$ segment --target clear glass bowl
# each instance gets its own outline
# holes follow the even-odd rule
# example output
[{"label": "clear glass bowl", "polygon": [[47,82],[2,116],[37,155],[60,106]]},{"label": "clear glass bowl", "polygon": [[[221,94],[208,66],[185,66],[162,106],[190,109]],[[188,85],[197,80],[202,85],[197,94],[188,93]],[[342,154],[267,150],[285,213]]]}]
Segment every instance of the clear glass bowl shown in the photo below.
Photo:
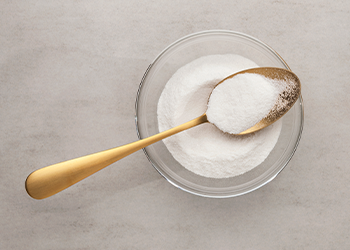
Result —
[{"label": "clear glass bowl", "polygon": [[[158,133],[157,108],[158,101],[165,85],[172,75],[182,66],[202,56],[217,54],[237,54],[245,57],[260,65],[290,69],[284,60],[270,47],[255,38],[241,33],[222,30],[210,30],[189,35],[178,40],[162,51],[148,68],[142,80],[137,94],[136,107],[136,123],[138,135],[141,139]],[[190,193],[206,197],[221,198],[238,196],[252,191],[268,183],[280,173],[290,160],[296,149],[301,136],[303,124],[303,105],[301,96],[294,106],[282,119],[282,130],[277,144],[265,161],[251,171],[239,176],[222,179],[207,178],[194,174],[183,167],[175,160],[167,149],[163,142],[158,142],[144,149],[145,154],[155,169],[173,185]]]}]

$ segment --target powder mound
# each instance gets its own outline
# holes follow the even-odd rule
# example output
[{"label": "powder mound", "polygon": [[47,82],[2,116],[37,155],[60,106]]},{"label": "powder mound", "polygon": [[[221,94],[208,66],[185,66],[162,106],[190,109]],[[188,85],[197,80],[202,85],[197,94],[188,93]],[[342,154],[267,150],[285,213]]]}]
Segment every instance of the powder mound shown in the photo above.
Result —
[{"label": "powder mound", "polygon": [[269,112],[274,106],[278,97],[279,93],[273,82],[265,77],[258,74],[253,74],[248,73],[244,74],[239,74],[226,80],[217,86],[213,91],[210,97],[206,114],[209,121],[215,125],[224,132],[232,134],[238,134],[252,127],[269,114]]},{"label": "powder mound", "polygon": [[[271,152],[277,142],[282,126],[281,120],[280,120],[260,131],[248,135],[238,136],[225,133],[212,124],[208,123],[187,130],[163,140],[164,144],[177,162],[189,171],[201,176],[211,178],[227,178],[243,174],[261,164]],[[205,113],[207,109],[208,99],[215,86],[223,79],[232,74],[249,68],[258,67],[258,65],[250,60],[241,56],[232,54],[226,54],[224,55],[211,55],[199,58],[185,65],[177,70],[167,83],[159,99],[157,110],[159,131],[161,132],[191,120]]]}]

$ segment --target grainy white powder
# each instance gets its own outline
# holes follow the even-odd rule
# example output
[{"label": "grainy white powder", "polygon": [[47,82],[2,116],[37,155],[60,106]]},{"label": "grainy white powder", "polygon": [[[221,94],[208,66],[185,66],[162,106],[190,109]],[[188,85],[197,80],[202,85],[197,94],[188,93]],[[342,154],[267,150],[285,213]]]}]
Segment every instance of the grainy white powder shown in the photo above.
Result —
[{"label": "grainy white powder", "polygon": [[261,75],[255,74],[247,74],[240,74],[226,80],[214,88],[214,89],[209,99],[207,114],[208,121],[215,125],[222,131],[232,134],[238,134],[252,127],[265,117],[274,106],[278,98],[279,94],[278,88],[276,88],[274,82]]},{"label": "grainy white powder", "polygon": [[[244,173],[254,168],[264,161],[275,145],[277,141],[281,130],[282,124],[281,119],[270,126],[260,131],[247,135],[240,136],[224,133],[212,124],[207,123],[182,132],[163,140],[169,151],[178,162],[188,170],[205,177],[214,178],[226,178],[236,176]],[[160,97],[158,104],[158,122],[160,132],[181,124],[199,116],[206,112],[208,99],[213,89],[219,81],[234,73],[248,68],[257,67],[255,63],[241,56],[228,54],[230,55],[213,55],[199,58],[180,68],[168,81]]]}]

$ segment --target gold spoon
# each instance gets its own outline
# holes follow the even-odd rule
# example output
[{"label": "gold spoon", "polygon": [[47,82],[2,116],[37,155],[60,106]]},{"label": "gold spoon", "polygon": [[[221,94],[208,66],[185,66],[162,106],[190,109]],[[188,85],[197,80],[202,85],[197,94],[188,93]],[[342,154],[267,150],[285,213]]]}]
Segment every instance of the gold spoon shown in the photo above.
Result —
[{"label": "gold spoon", "polygon": [[[74,159],[59,163],[39,169],[33,172],[27,177],[25,185],[28,194],[35,199],[43,199],[53,195],[67,188],[111,164],[141,149],[170,136],[204,123],[208,122],[206,114],[203,115],[188,122],[168,130],[141,140],[128,144],[100,152]],[[239,74],[248,73],[252,73],[259,74],[268,78],[276,80],[288,80],[288,90],[281,92],[278,101],[285,103],[282,107],[275,106],[266,117],[254,126],[239,134],[246,134],[255,132],[268,126],[283,116],[293,105],[299,97],[301,89],[300,82],[297,76],[289,70],[278,68],[265,67],[263,68],[254,68],[238,72],[222,80],[219,84],[227,79]]]}]

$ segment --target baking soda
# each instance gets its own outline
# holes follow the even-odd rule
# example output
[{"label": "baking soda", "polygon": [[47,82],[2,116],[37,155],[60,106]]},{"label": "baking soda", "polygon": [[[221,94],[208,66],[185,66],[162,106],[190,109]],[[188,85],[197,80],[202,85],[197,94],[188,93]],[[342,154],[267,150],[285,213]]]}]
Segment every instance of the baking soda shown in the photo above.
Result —
[{"label": "baking soda", "polygon": [[[226,178],[236,176],[244,173],[254,168],[263,162],[273,149],[278,139],[282,125],[281,119],[273,124],[260,131],[246,135],[233,135],[223,132],[214,125],[209,122],[182,132],[163,140],[164,143],[171,154],[183,167],[196,174],[210,178]],[[169,79],[160,97],[157,108],[159,132],[163,131],[174,127],[204,114],[207,110],[208,99],[215,86],[223,79],[239,71],[254,67],[259,67],[255,63],[248,59],[237,55],[227,54],[229,55],[213,55],[202,57],[193,61],[182,67]]]},{"label": "baking soda", "polygon": [[270,111],[274,106],[278,98],[279,94],[278,88],[276,88],[274,82],[258,74],[246,74],[239,74],[226,80],[214,88],[214,89],[209,99],[207,114],[208,121],[215,125],[222,131],[232,134],[238,134],[252,127],[269,114]]}]

